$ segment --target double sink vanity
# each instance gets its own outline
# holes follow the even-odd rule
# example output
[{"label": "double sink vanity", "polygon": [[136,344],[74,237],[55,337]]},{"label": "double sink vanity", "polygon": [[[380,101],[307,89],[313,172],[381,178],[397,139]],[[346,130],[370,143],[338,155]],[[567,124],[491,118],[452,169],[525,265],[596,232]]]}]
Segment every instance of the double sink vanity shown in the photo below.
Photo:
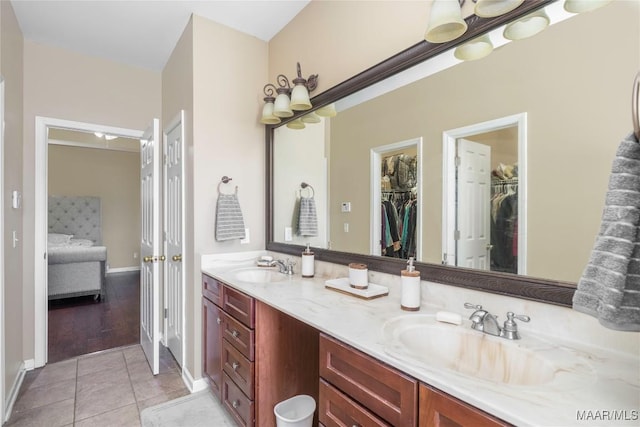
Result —
[{"label": "double sink vanity", "polygon": [[[371,271],[370,281],[389,287],[389,295],[368,301],[325,288],[325,280],[347,276],[347,266],[316,262],[316,278],[303,278],[298,274],[286,275],[273,268],[255,267],[255,259],[263,253],[244,253],[203,257],[204,369],[212,388],[239,425],[275,425],[273,405],[296,394],[309,394],[318,402],[314,425],[394,425],[398,426],[463,425],[638,425],[640,404],[640,364],[637,335],[605,330],[593,319],[565,308],[422,281],[422,309],[411,313],[400,310],[400,277]],[[464,307],[466,302],[485,306],[503,325],[507,311],[530,315],[530,323],[518,322],[520,339],[508,339],[473,329],[469,318],[474,311]],[[442,310],[458,313],[464,318],[462,325],[437,322],[435,314]]]}]

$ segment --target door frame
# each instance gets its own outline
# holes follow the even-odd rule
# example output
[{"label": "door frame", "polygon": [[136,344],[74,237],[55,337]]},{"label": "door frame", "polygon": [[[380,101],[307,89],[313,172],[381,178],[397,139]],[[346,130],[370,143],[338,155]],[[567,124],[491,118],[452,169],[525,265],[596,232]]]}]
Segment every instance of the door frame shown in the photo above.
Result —
[{"label": "door frame", "polygon": [[526,275],[527,245],[527,175],[527,113],[524,112],[459,128],[443,131],[443,186],[442,205],[443,209],[442,216],[442,265],[455,265],[455,253],[455,242],[454,235],[456,224],[456,214],[455,197],[449,197],[456,194],[456,173],[455,169],[456,145],[457,139],[515,126],[518,130],[518,175],[519,179],[518,192],[518,275]]},{"label": "door frame", "polygon": [[[179,125],[182,126],[182,134],[183,140],[181,145],[182,149],[181,158],[182,177],[181,184],[182,203],[180,208],[181,212],[181,222],[182,260],[183,266],[181,272],[182,287],[181,291],[182,295],[181,320],[182,327],[181,332],[183,338],[181,346],[181,360],[177,361],[180,366],[181,370],[184,370],[184,363],[186,350],[185,329],[186,315],[185,311],[186,305],[185,299],[186,295],[186,270],[185,266],[188,265],[185,261],[186,216],[186,212],[184,200],[186,192],[186,186],[184,177],[185,167],[185,140],[184,142],[185,111],[181,110],[168,124],[163,130],[162,134],[163,150],[163,171],[162,175],[163,215],[163,231],[167,230],[167,188],[166,181],[167,175],[166,171],[167,163],[166,159],[167,137],[170,132]],[[163,275],[165,279],[163,282],[163,311],[168,308],[167,270],[169,262],[165,262],[163,266],[164,270]],[[168,325],[168,320],[166,316],[163,316],[163,327],[162,342],[165,347],[168,347],[167,335]],[[168,254],[167,247],[167,239],[163,237],[163,253]]]},{"label": "door frame", "polygon": [[48,339],[48,304],[47,261],[46,257],[47,245],[47,209],[48,187],[48,128],[57,128],[74,131],[95,132],[101,132],[123,137],[139,139],[143,134],[142,130],[129,129],[97,124],[39,116],[35,116],[35,189],[34,212],[34,339],[34,367],[42,367],[47,363]]},{"label": "door frame", "polygon": [[370,210],[371,214],[370,223],[370,255],[381,255],[381,251],[379,234],[382,219],[380,206],[382,202],[381,193],[381,161],[384,154],[400,150],[404,148],[416,146],[417,150],[417,201],[418,207],[416,219],[416,252],[419,258],[424,256],[422,248],[422,238],[423,230],[422,226],[423,206],[422,184],[423,180],[423,137],[418,137],[373,148],[370,151],[370,187],[371,201]]},{"label": "door frame", "polygon": [[5,307],[4,291],[5,279],[4,275],[5,269],[5,257],[4,244],[5,240],[4,231],[4,211],[5,207],[4,198],[4,152],[5,142],[4,138],[5,130],[4,114],[5,110],[5,83],[4,79],[0,74],[0,207],[0,243],[0,274],[0,425],[4,423],[5,419],[5,339],[4,319]]}]

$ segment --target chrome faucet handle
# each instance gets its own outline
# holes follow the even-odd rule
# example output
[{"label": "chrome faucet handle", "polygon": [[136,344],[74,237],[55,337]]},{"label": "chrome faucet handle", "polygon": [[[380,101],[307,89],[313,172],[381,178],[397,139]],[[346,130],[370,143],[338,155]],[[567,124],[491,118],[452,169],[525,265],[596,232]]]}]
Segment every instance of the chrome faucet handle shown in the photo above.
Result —
[{"label": "chrome faucet handle", "polygon": [[505,320],[504,325],[500,334],[503,337],[507,339],[514,340],[520,339],[520,335],[518,331],[517,324],[514,320],[515,319],[525,322],[530,322],[530,317],[526,315],[517,315],[512,312],[507,312],[507,320]]},{"label": "chrome faucet handle", "polygon": [[482,306],[481,305],[477,305],[469,303],[464,303],[464,308],[477,310],[481,310],[482,308]]}]

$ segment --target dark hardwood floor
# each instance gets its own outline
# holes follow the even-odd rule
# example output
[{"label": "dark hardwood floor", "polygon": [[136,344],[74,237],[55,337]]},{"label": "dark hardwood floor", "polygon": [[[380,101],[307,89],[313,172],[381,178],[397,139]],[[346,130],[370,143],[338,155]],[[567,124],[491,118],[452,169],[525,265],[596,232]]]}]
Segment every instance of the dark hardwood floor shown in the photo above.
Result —
[{"label": "dark hardwood floor", "polygon": [[49,301],[48,322],[48,364],[85,354],[121,346],[139,343],[140,307],[139,272],[126,272],[107,275],[105,295],[101,301],[95,302],[92,296],[80,297]]}]

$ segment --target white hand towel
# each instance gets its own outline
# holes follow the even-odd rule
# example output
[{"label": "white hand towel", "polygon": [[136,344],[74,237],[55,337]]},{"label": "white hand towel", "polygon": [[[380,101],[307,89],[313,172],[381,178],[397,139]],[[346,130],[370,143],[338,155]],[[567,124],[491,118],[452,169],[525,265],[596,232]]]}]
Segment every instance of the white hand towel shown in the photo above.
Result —
[{"label": "white hand towel", "polygon": [[301,236],[317,236],[318,232],[317,214],[314,197],[300,197],[300,203],[298,225],[298,234]]}]

